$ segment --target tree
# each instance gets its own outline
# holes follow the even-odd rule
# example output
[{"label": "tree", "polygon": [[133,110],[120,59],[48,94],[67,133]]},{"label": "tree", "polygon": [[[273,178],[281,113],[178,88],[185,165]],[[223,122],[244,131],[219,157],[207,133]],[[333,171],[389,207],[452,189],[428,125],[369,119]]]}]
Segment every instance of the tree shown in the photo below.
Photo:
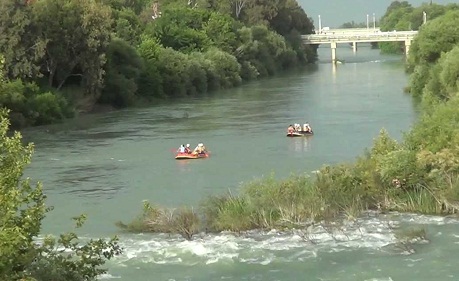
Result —
[{"label": "tree", "polygon": [[164,47],[170,47],[176,50],[186,53],[194,51],[205,51],[211,44],[210,39],[204,31],[203,26],[209,19],[211,15],[209,11],[186,8],[166,9],[161,17],[155,20],[151,27],[151,30],[147,30],[149,34],[159,39],[159,40]]},{"label": "tree", "polygon": [[118,107],[124,107],[133,103],[138,88],[137,84],[144,67],[142,59],[135,49],[126,42],[120,39],[114,39],[110,44],[107,55],[107,59],[105,85],[100,98],[97,102],[111,104]]},{"label": "tree", "polygon": [[6,117],[8,113],[6,110],[0,110],[0,155],[2,155],[0,163],[0,250],[0,279],[5,280],[15,280],[20,278],[24,275],[23,271],[31,264],[36,255],[36,249],[34,243],[33,238],[38,235],[41,226],[41,222],[46,212],[45,197],[42,191],[42,186],[38,184],[35,188],[31,186],[29,180],[21,180],[22,173],[26,165],[30,163],[33,147],[31,144],[23,146],[21,142],[21,135],[17,132],[11,137],[7,137],[9,123]]},{"label": "tree", "polygon": [[[450,51],[442,54],[437,63],[433,67],[423,66],[430,70],[427,74],[425,79],[421,79],[418,83],[424,87],[419,91],[410,91],[416,95],[427,94],[432,95],[442,100],[447,100],[456,95],[459,90],[459,44]],[[411,80],[410,86],[413,87],[411,84],[415,84],[416,80],[412,79]],[[420,67],[416,67],[415,70]]]},{"label": "tree", "polygon": [[239,18],[243,8],[254,4],[254,1],[252,0],[231,0],[228,2],[230,2],[232,9],[234,12],[235,18],[237,19]]},{"label": "tree", "polygon": [[408,27],[409,16],[413,10],[413,6],[406,1],[393,1],[389,6],[386,11],[386,12],[381,19],[380,27],[381,31],[391,31],[396,29],[397,25],[400,25],[400,22],[407,22],[405,29],[407,29]]},{"label": "tree", "polygon": [[132,44],[130,45],[137,46],[140,42],[140,36],[143,30],[143,27],[140,22],[140,18],[134,13],[134,11],[128,8],[125,8],[115,12],[114,14],[115,22],[115,30],[116,36],[126,41]]},{"label": "tree", "polygon": [[2,0],[0,3],[0,54],[4,55],[5,61],[4,68],[5,66],[6,74],[9,78],[17,78],[30,80],[36,78],[40,73],[39,61],[44,55],[44,49],[47,41],[39,38],[38,33],[32,19],[31,12],[31,7],[24,0]]},{"label": "tree", "polygon": [[457,29],[457,20],[459,17],[459,10],[446,12],[448,13],[429,22],[421,29],[413,42],[408,62],[408,69],[413,70],[416,65],[423,64],[431,64],[437,62],[443,52],[448,52],[456,45],[459,43],[459,29]]},{"label": "tree", "polygon": [[293,31],[299,32],[301,35],[307,34],[312,34],[314,31],[314,27],[312,22],[298,2],[294,0],[284,0],[278,2],[277,9],[277,13],[269,22],[269,26],[273,28],[276,32],[284,36],[289,35]]},{"label": "tree", "polygon": [[98,98],[103,80],[103,67],[105,63],[105,52],[110,41],[111,27],[111,8],[95,0],[43,0],[35,2],[32,6],[36,21],[43,39],[47,41],[46,51],[43,68],[46,69],[49,85],[59,89],[63,87],[69,77],[74,76],[79,76],[85,89],[94,99]]},{"label": "tree", "polygon": [[130,9],[134,11],[137,15],[140,14],[141,11],[146,8],[147,4],[151,3],[153,1],[149,0],[103,0],[102,2],[105,4],[109,5],[112,9],[117,10]]},{"label": "tree", "polygon": [[279,2],[282,0],[257,0],[256,4],[247,6],[240,14],[240,20],[250,25],[254,25],[263,24],[269,26],[269,22],[278,14],[279,6]]}]

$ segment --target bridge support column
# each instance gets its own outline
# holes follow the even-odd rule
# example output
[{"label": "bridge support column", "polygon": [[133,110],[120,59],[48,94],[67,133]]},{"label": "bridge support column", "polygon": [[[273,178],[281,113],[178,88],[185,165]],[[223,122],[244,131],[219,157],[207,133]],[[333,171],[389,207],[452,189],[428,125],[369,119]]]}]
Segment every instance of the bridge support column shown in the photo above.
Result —
[{"label": "bridge support column", "polygon": [[355,53],[357,50],[357,42],[352,42],[353,52]]},{"label": "bridge support column", "polygon": [[405,53],[406,57],[408,57],[410,49],[411,44],[411,40],[409,39],[407,40],[405,40]]},{"label": "bridge support column", "polygon": [[335,42],[331,42],[330,45],[331,43],[332,59],[332,63],[336,63],[337,59],[336,54],[337,43]]}]

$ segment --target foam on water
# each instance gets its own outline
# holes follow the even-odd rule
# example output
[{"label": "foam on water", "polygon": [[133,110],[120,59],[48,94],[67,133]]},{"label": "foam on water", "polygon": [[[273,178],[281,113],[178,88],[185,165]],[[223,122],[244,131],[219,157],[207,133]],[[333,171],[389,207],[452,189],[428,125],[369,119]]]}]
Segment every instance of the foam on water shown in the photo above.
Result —
[{"label": "foam on water", "polygon": [[411,214],[405,214],[393,213],[392,215],[391,213],[392,218],[396,219],[402,222],[414,223],[419,224],[441,225],[450,224],[458,224],[459,222],[458,218],[447,217],[431,216],[427,215]]},{"label": "foam on water", "polygon": [[102,280],[111,279],[121,279],[121,276],[114,276],[110,274],[103,274],[99,276],[98,279]]},{"label": "foam on water", "polygon": [[268,232],[253,231],[238,235],[230,233],[212,234],[199,234],[192,241],[188,241],[178,236],[171,236],[160,234],[125,235],[120,238],[124,253],[115,259],[119,265],[137,262],[163,264],[179,264],[186,265],[224,263],[241,263],[265,265],[275,262],[293,262],[316,258],[321,252],[330,253],[365,248],[369,250],[376,250],[397,242],[390,226],[395,224],[376,218],[360,220],[341,226],[339,230],[333,229],[319,225],[306,230],[280,231],[273,230]]},{"label": "foam on water", "polygon": [[[153,265],[170,266],[174,269],[178,264],[184,268],[193,268],[210,265],[212,269],[232,268],[236,266],[267,266],[266,268],[277,268],[302,263],[306,265],[330,260],[332,266],[340,267],[344,262],[339,259],[353,252],[366,252],[371,255],[375,255],[388,253],[392,255],[396,251],[405,267],[412,270],[426,263],[427,259],[423,256],[413,256],[408,252],[404,253],[402,249],[397,249],[397,240],[394,233],[396,229],[403,225],[433,225],[458,224],[459,220],[451,218],[406,214],[393,213],[384,215],[374,215],[369,213],[367,217],[351,222],[346,221],[336,228],[321,224],[303,229],[299,229],[287,231],[274,230],[268,231],[251,231],[240,234],[225,232],[218,234],[197,234],[190,242],[177,235],[157,234],[125,234],[120,236],[120,243],[124,252],[109,262],[109,267],[113,269],[130,268],[135,270]],[[365,276],[367,281],[390,281],[395,276],[379,275],[382,270],[378,267],[367,269],[366,274],[371,274],[372,269],[375,275]],[[117,273],[103,275],[100,279],[124,279]],[[456,240],[459,235],[451,234],[448,236]],[[329,259],[336,254],[337,260]],[[347,274],[344,268],[342,274]],[[411,256],[402,257],[406,254]]]},{"label": "foam on water", "polygon": [[305,230],[281,231],[273,230],[266,232],[252,231],[239,235],[227,232],[219,234],[198,234],[192,241],[188,241],[178,236],[171,236],[160,234],[127,235],[120,238],[125,253],[116,259],[118,264],[129,264],[133,262],[139,262],[163,264],[175,264],[179,263],[184,265],[226,263],[240,263],[266,265],[275,262],[294,262],[317,258],[322,253],[331,253],[365,248],[369,251],[380,251],[387,246],[394,245],[397,241],[394,234],[394,229],[401,223],[415,224],[419,225],[430,224],[438,225],[459,223],[457,219],[443,217],[408,214],[393,213],[358,220],[352,223],[346,223],[338,228],[332,228],[318,225]]}]

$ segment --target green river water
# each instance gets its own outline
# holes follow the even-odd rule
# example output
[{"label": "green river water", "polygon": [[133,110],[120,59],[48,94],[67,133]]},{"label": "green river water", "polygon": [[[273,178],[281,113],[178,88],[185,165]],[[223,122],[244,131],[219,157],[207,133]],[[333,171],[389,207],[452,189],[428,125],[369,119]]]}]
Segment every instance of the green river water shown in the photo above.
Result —
[{"label": "green river water", "polygon": [[[88,222],[79,234],[87,238],[119,236],[125,253],[108,263],[109,273],[101,278],[127,281],[162,280],[438,280],[459,280],[459,270],[455,262],[455,254],[459,248],[459,224],[453,219],[413,215],[388,215],[381,217],[370,216],[361,219],[359,225],[350,225],[341,232],[332,235],[319,226],[306,236],[300,232],[253,232],[238,236],[227,233],[216,235],[199,234],[192,242],[174,236],[145,234],[139,235],[121,233],[114,225],[117,220],[129,221],[141,211],[142,201],[146,200],[165,206],[196,205],[209,194],[222,194],[229,189],[236,193],[240,183],[272,174],[281,179],[294,172],[312,173],[323,165],[352,160],[369,146],[382,127],[398,140],[416,119],[415,103],[402,90],[407,81],[401,56],[380,56],[379,51],[361,46],[355,55],[349,46],[338,48],[338,56],[347,62],[333,67],[330,63],[330,48],[319,49],[320,63],[304,71],[287,73],[268,79],[250,83],[239,88],[153,106],[87,116],[58,125],[27,129],[24,133],[26,140],[35,142],[36,150],[32,164],[25,173],[34,180],[43,182],[50,204],[55,207],[44,222],[44,233],[56,234],[72,229],[71,217],[84,213],[88,214]],[[393,226],[426,225],[429,242],[415,244],[415,253],[409,255],[396,247]],[[188,161],[175,161],[172,152],[181,144],[189,143],[194,146],[203,141],[211,152],[211,158]],[[307,121],[312,125],[316,135],[308,138],[285,138],[287,125]]]}]

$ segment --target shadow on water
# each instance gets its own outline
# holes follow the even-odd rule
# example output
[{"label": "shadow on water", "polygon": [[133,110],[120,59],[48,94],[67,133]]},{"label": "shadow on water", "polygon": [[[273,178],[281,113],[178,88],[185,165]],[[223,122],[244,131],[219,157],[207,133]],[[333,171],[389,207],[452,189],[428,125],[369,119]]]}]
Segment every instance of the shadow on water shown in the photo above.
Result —
[{"label": "shadow on water", "polygon": [[[113,180],[119,172],[120,167],[114,164],[109,164],[105,163],[101,165],[88,163],[84,165],[76,165],[60,169],[59,167],[55,167],[56,173],[51,185],[47,185],[47,190],[52,192],[73,194],[79,197],[85,197],[110,199],[117,193],[127,187],[127,183]],[[58,163],[57,166],[68,165],[63,163]]]},{"label": "shadow on water", "polygon": [[[106,140],[119,139],[129,140],[141,138],[164,138],[169,139],[175,137],[177,131],[190,132],[212,132],[224,125],[238,129],[263,129],[262,125],[270,123],[274,120],[287,118],[287,114],[283,114],[295,100],[283,93],[284,83],[299,84],[307,74],[317,72],[319,67],[316,63],[298,70],[287,71],[277,76],[251,82],[236,88],[226,90],[211,92],[192,97],[187,97],[162,101],[151,105],[97,114],[82,115],[62,123],[23,129],[24,141],[33,142],[41,148],[53,148],[53,139],[59,139],[61,145],[71,148],[81,141],[87,142],[87,146],[107,146],[111,144]],[[261,126],[257,128],[247,128],[254,120]],[[260,103],[259,99],[267,99],[268,103]],[[231,105],[239,102],[241,106],[236,108]],[[299,87],[293,91],[302,92],[303,88]]]},{"label": "shadow on water", "polygon": [[[404,58],[399,55],[389,54],[380,54],[376,57],[374,56],[374,52],[380,52],[379,49],[373,49],[369,43],[359,43],[356,53],[352,51],[352,46],[345,44],[338,44],[337,47],[336,54],[339,64],[356,63],[370,63],[393,62],[403,64]],[[318,49],[318,64],[331,64],[331,49],[329,44],[323,44]]]}]

